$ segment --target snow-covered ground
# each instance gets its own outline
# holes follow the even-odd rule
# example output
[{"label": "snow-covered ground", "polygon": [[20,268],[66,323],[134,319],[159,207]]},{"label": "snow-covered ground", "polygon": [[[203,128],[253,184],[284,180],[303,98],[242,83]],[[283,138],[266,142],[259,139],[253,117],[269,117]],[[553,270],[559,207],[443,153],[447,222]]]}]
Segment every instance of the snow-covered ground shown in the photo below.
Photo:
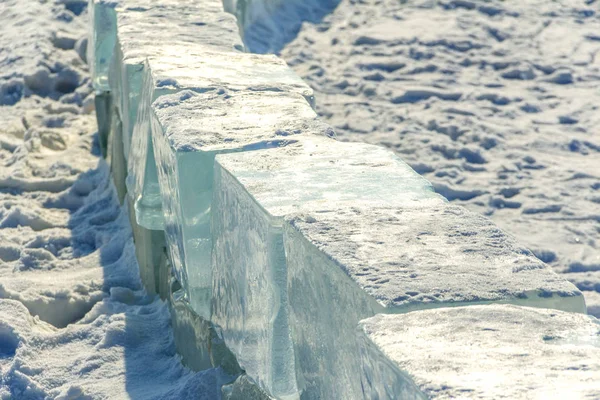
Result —
[{"label": "snow-covered ground", "polygon": [[182,366],[175,350],[167,305],[141,290],[131,231],[126,212],[119,205],[106,163],[99,156],[93,107],[93,94],[84,60],[87,19],[84,0],[26,1],[0,1],[0,399],[58,399],[119,398],[158,399],[217,399],[221,374],[218,369],[195,374]]},{"label": "snow-covered ground", "polygon": [[[533,250],[537,256],[584,290],[590,313],[600,316],[600,6],[596,0],[471,1],[467,0],[342,0],[336,9],[317,23],[305,23],[297,37],[281,51],[283,57],[315,90],[317,108],[321,116],[334,127],[341,140],[362,141],[380,144],[395,150],[409,164],[433,183],[437,191],[449,199],[490,217],[501,227]],[[258,31],[248,33],[247,37],[261,37]]]}]

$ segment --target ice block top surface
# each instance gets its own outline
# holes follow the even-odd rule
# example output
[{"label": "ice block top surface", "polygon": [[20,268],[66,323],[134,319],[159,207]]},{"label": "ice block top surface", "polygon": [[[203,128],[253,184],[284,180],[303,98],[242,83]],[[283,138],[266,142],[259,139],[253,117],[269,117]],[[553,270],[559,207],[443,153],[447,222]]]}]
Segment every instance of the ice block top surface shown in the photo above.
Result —
[{"label": "ice block top surface", "polygon": [[469,398],[486,399],[570,399],[597,398],[600,392],[600,324],[597,319],[582,314],[508,305],[488,305],[430,310],[398,315],[380,315],[361,321],[361,329],[367,340],[402,370],[407,373],[421,390],[431,399]]},{"label": "ice block top surface", "polygon": [[189,49],[199,46],[194,50],[205,49],[216,51],[234,51],[244,49],[240,38],[235,17],[222,11],[208,11],[203,7],[179,7],[175,8],[161,7],[151,8],[147,10],[134,7],[124,9],[117,14],[118,35],[123,57],[131,63],[142,63],[146,57],[161,56],[164,47],[183,46]]},{"label": "ice block top surface", "polygon": [[197,92],[186,90],[173,94],[160,96],[151,106],[173,150],[179,152],[192,152],[196,151],[213,152],[241,149],[249,150],[281,145],[296,140],[295,137],[300,134],[326,135],[332,133],[331,128],[317,119],[317,115],[301,95],[283,91],[230,91],[223,89],[210,89],[206,92]]},{"label": "ice block top surface", "polygon": [[297,144],[275,149],[263,150],[246,154],[231,154],[219,156],[218,163],[241,183],[249,194],[272,216],[281,217],[301,211],[316,212],[331,210],[338,207],[340,203],[363,204],[374,206],[415,206],[426,202],[439,204],[445,201],[442,197],[434,193],[430,184],[390,151],[382,147],[360,143],[343,143],[330,139],[309,137],[300,139]]},{"label": "ice block top surface", "polygon": [[312,96],[313,91],[302,79],[291,70],[283,60],[273,55],[264,55],[236,52],[219,52],[192,46],[188,44],[161,47],[161,55],[148,56],[148,66],[152,74],[152,80],[154,87],[174,90],[211,87],[222,87],[238,90],[248,89],[252,90],[291,91],[299,93],[306,97]]},{"label": "ice block top surface", "polygon": [[538,297],[578,297],[582,294],[570,283],[562,279],[528,250],[522,247],[485,217],[468,211],[463,207],[447,204],[435,206],[404,208],[365,208],[352,206],[331,211],[288,217],[290,224],[339,267],[364,290],[385,307],[394,308],[399,312],[464,302],[509,301],[513,299],[535,302]]}]

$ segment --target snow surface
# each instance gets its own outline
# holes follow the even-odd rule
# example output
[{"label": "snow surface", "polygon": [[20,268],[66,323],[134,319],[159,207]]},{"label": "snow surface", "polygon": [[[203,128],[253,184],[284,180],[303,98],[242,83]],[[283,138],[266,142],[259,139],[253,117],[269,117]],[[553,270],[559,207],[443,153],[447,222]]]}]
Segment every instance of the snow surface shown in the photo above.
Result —
[{"label": "snow surface", "polygon": [[[449,399],[593,399],[600,397],[600,323],[596,318],[580,314],[508,305],[490,305],[420,311],[401,315],[378,315],[361,322],[360,330],[363,373],[362,383],[372,398],[385,399],[410,398]],[[390,386],[379,385],[383,374],[391,374]],[[390,396],[390,393],[405,393],[402,397]],[[392,362],[387,365],[384,356]]]},{"label": "snow surface", "polygon": [[0,399],[142,398],[171,399],[192,398],[218,399],[223,376],[219,369],[196,374],[182,366],[175,350],[167,305],[141,289],[132,236],[126,211],[120,207],[106,163],[99,158],[100,150],[96,139],[93,95],[85,59],[86,1],[42,1],[29,0],[0,2],[0,91],[0,373]]},{"label": "snow surface", "polygon": [[[527,1],[415,0],[342,0],[331,14],[303,25],[297,37],[282,50],[282,56],[315,90],[317,110],[324,120],[332,125],[340,139],[380,144],[395,150],[406,162],[432,182],[437,191],[451,200],[490,217],[503,229],[513,234],[538,257],[583,289],[592,313],[598,313],[600,284],[600,136],[597,129],[600,124],[600,12],[596,0]],[[246,27],[245,40],[251,51],[281,50],[282,44],[264,33],[267,23]],[[289,26],[270,26],[282,35],[289,41]]]}]

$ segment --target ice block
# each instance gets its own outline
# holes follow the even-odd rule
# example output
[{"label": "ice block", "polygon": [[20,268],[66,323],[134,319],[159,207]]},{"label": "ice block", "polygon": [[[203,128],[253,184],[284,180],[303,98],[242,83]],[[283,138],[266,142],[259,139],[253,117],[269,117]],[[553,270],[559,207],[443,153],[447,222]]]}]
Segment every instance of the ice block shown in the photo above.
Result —
[{"label": "ice block", "polygon": [[496,303],[507,303],[585,313],[585,305],[582,294],[571,284],[556,274],[529,251],[517,245],[514,239],[503,232],[488,219],[458,206],[444,204],[432,207],[399,208],[393,207],[371,208],[352,206],[330,212],[313,212],[288,218],[285,227],[285,249],[288,262],[288,288],[292,330],[298,362],[297,376],[304,377],[304,390],[322,398],[335,398],[341,385],[349,390],[347,398],[353,398],[362,389],[355,377],[359,374],[356,343],[353,337],[339,332],[350,332],[358,320],[380,313],[402,313],[430,308]]},{"label": "ice block", "polygon": [[487,305],[422,311],[399,315],[380,315],[361,321],[358,331],[361,357],[363,396],[354,398],[389,400],[402,399],[450,399],[454,398],[499,399],[571,399],[596,398],[600,392],[600,321],[590,316],[553,310],[505,305]]},{"label": "ice block", "polygon": [[[311,103],[313,99],[313,92],[282,60],[274,56],[266,56],[243,53],[231,53],[214,51],[199,45],[182,43],[177,45],[163,47],[160,53],[149,57],[145,63],[142,90],[139,101],[138,113],[143,114],[154,100],[162,95],[188,90],[200,93],[217,88],[224,88],[234,90],[249,90],[257,93],[266,92],[285,92],[298,93]],[[140,224],[150,229],[162,229],[162,211],[159,200],[158,183],[155,167],[154,151],[149,144],[148,118],[142,115],[137,118],[133,132],[132,143],[136,150],[128,161],[127,189],[130,196],[135,199],[137,217]],[[243,105],[238,106],[246,109]]]},{"label": "ice block", "polygon": [[[205,17],[210,14],[215,15],[224,11],[221,0],[210,0],[199,2],[192,0],[167,0],[158,2],[154,0],[88,0],[88,6],[90,21],[90,41],[88,47],[88,57],[92,78],[92,82],[96,90],[105,91],[110,90],[109,80],[109,71],[117,40],[117,36],[120,14],[135,13],[139,15],[147,15],[150,22],[154,18],[161,18],[161,12],[165,13],[165,17],[155,22],[151,29],[144,32],[144,36],[153,35],[158,39],[170,36],[172,31],[180,33],[181,29],[177,27],[177,22],[192,23],[194,18]],[[195,34],[202,34],[203,29],[196,29]],[[218,43],[221,38],[217,37],[213,40]],[[202,26],[201,19],[196,27]],[[191,31],[184,26],[183,30]],[[162,25],[163,29],[156,29]]]},{"label": "ice block", "polygon": [[214,156],[220,153],[253,151],[264,148],[283,146],[296,140],[298,136],[310,134],[321,135],[332,134],[331,128],[317,120],[316,114],[302,95],[282,89],[269,91],[253,90],[228,90],[211,86],[209,81],[203,92],[187,90],[169,95],[160,96],[147,110],[140,108],[142,120],[147,120],[151,134],[164,215],[164,224],[167,243],[175,271],[189,297],[192,308],[205,318],[210,318],[210,299],[212,282],[210,261],[211,253],[210,219],[212,195]]},{"label": "ice block", "polygon": [[[284,399],[298,398],[299,390],[296,380],[295,364],[305,362],[295,358],[289,323],[288,306],[288,262],[284,249],[284,217],[302,211],[332,212],[342,205],[368,205],[417,207],[426,204],[443,204],[445,200],[433,192],[429,183],[417,174],[390,151],[377,146],[353,143],[341,143],[330,139],[315,137],[302,137],[297,143],[284,147],[240,154],[236,153],[217,156],[216,163],[213,220],[213,322],[222,327],[224,340],[248,375],[269,391],[273,397]],[[331,326],[328,335],[344,334]],[[320,298],[304,299],[307,303],[326,298],[322,294]],[[356,295],[363,302],[367,295]],[[348,296],[357,294],[358,286]],[[339,304],[340,309],[345,310],[346,304]],[[339,301],[347,300],[343,295]]]},{"label": "ice block", "polygon": [[123,136],[125,155],[127,160],[141,91],[144,63],[145,58],[161,55],[164,48],[189,42],[199,49],[209,49],[225,52],[243,51],[243,45],[240,40],[236,21],[233,16],[222,11],[222,5],[211,2],[186,2],[174,4],[168,3],[151,8],[129,7],[117,8],[116,21],[118,34],[109,76],[110,87],[116,97],[115,102],[123,118]]}]

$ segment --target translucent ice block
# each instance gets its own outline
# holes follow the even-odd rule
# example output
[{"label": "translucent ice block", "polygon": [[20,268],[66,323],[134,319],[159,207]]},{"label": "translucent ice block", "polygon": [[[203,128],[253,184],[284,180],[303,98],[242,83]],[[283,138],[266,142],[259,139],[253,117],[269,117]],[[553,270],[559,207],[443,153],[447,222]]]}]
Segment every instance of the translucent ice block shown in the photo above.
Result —
[{"label": "translucent ice block", "polygon": [[[119,13],[133,12],[153,14],[154,17],[160,17],[161,12],[171,13],[169,17],[175,17],[178,13],[183,17],[188,16],[195,19],[195,14],[212,14],[223,12],[222,3],[218,0],[210,0],[199,2],[192,0],[166,0],[159,3],[152,0],[88,0],[88,7],[90,18],[90,42],[88,46],[88,58],[90,66],[93,84],[96,90],[108,91],[110,89],[108,80],[110,66],[117,38]],[[170,27],[165,25],[163,29],[156,29],[158,25],[154,24],[153,29],[144,32],[144,36],[153,33],[157,36],[169,31],[177,31],[176,17]],[[160,24],[168,23],[167,18],[160,20]],[[215,41],[220,40],[216,37]]]},{"label": "translucent ice block", "polygon": [[[186,89],[199,92],[220,88],[226,88],[234,90],[270,91],[299,93],[310,102],[313,98],[311,89],[296,75],[288,68],[285,62],[274,56],[262,56],[243,53],[228,53],[209,50],[202,46],[183,43],[162,48],[160,54],[155,54],[149,57],[145,66],[142,93],[139,100],[138,112],[142,114],[144,109],[148,109],[151,102],[163,94],[176,93]],[[132,144],[136,149],[135,153],[128,161],[127,189],[131,197],[136,199],[136,209],[140,223],[150,229],[162,228],[162,212],[159,202],[154,200],[160,198],[153,151],[149,147],[148,121],[146,117],[138,117],[133,131]],[[146,226],[144,221],[152,221],[154,227]]]},{"label": "translucent ice block", "polygon": [[[287,382],[281,374],[287,370],[280,366],[271,370],[260,369],[275,364],[272,360],[290,354],[289,349],[281,349],[285,340],[294,344],[292,360],[280,360],[282,365],[296,365],[297,390],[306,398],[361,398],[358,352],[354,329],[360,319],[379,313],[400,313],[426,308],[497,302],[502,302],[585,312],[581,294],[485,218],[444,202],[432,192],[428,183],[387,150],[362,144],[323,144],[302,140],[301,144],[251,153],[219,155],[216,160],[213,229],[214,303],[213,320],[223,327],[223,335],[249,375],[271,390],[270,382]],[[293,340],[286,339],[285,332],[291,332]],[[280,286],[284,276],[287,286]]]},{"label": "translucent ice block", "polygon": [[109,91],[108,73],[116,39],[116,18],[115,7],[119,5],[119,0],[89,0],[88,6],[91,31],[89,36],[88,51],[88,58],[93,85],[96,90],[105,91]]},{"label": "translucent ice block", "polygon": [[[288,274],[284,246],[283,225],[285,216],[305,210],[323,212],[334,210],[342,204],[351,205],[370,204],[413,207],[425,204],[443,204],[444,200],[433,192],[429,183],[422,178],[390,151],[372,145],[338,142],[331,139],[303,136],[298,143],[281,148],[217,156],[212,219],[213,233],[213,322],[221,326],[225,342],[234,353],[245,372],[276,398],[298,398],[299,392],[296,380],[295,363],[304,363],[302,359],[295,359],[288,318]],[[346,302],[346,295],[364,303],[366,297],[357,286],[349,293],[339,297]],[[332,328],[329,335],[336,335],[340,332]],[[306,302],[319,302],[316,297]]]},{"label": "translucent ice block", "polygon": [[184,3],[163,4],[159,7],[150,8],[130,7],[117,9],[116,20],[118,34],[109,79],[111,88],[116,98],[115,102],[123,118],[123,136],[125,155],[127,160],[141,91],[145,58],[159,56],[165,47],[177,46],[182,43],[192,43],[197,47],[226,52],[243,50],[235,18],[222,11],[222,5],[209,2]]},{"label": "translucent ice block", "polygon": [[400,315],[380,315],[361,321],[358,333],[360,345],[363,395],[354,398],[390,400],[401,399],[452,399],[456,398],[485,399],[573,399],[596,398],[600,392],[600,320],[585,315],[510,305],[486,305],[421,311]]},{"label": "translucent ice block", "polygon": [[210,219],[214,156],[219,153],[240,152],[284,145],[292,141],[301,134],[327,134],[331,129],[316,119],[316,114],[301,95],[283,90],[261,91],[247,90],[231,91],[207,86],[204,92],[185,91],[159,97],[149,109],[148,116],[160,186],[167,242],[176,272],[190,298],[191,305],[200,316],[210,317],[210,296],[212,283],[210,261],[211,252]]},{"label": "translucent ice block", "polygon": [[325,212],[315,210],[289,218],[284,226],[284,238],[288,269],[288,289],[292,332],[301,390],[310,398],[360,398],[361,384],[356,378],[360,373],[357,344],[352,333],[358,320],[380,313],[403,313],[422,309],[493,303],[508,303],[586,313],[582,294],[570,283],[562,279],[527,250],[519,246],[485,217],[471,213],[458,206],[444,204],[436,206],[409,208],[386,207],[370,208],[354,205]]}]

